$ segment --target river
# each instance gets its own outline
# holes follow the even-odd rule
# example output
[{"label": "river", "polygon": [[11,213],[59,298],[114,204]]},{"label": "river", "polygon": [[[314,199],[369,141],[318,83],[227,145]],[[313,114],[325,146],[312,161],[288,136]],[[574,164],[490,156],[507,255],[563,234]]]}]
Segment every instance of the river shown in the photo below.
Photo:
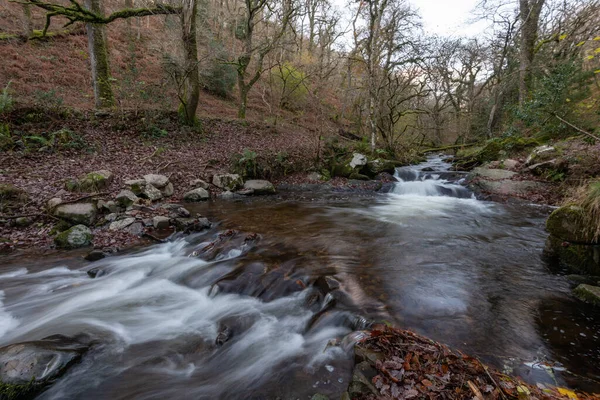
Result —
[{"label": "river", "polygon": [[[219,223],[209,231],[86,264],[78,258],[10,259],[0,267],[0,346],[57,334],[86,336],[94,344],[81,361],[38,398],[43,399],[154,399],[158,398],[233,399],[308,399],[317,392],[338,399],[350,380],[352,367],[352,339],[372,321],[386,321],[425,335],[476,356],[498,368],[517,374],[531,382],[546,382],[588,390],[600,391],[600,313],[572,298],[566,278],[550,271],[541,256],[546,234],[543,226],[550,209],[525,203],[505,204],[481,201],[461,185],[460,174],[452,172],[442,157],[431,157],[423,165],[399,168],[388,194],[356,193],[332,190],[288,193],[245,201],[217,201],[188,207]],[[86,272],[95,267],[103,272],[91,279]],[[540,362],[556,366],[551,376]]]}]

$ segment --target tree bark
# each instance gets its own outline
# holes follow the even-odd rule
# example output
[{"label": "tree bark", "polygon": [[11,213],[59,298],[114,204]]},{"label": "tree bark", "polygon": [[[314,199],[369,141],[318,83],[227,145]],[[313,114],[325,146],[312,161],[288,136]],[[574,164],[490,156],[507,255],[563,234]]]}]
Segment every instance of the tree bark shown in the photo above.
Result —
[{"label": "tree bark", "polygon": [[532,73],[531,69],[535,54],[535,44],[538,34],[539,22],[540,16],[545,0],[519,0],[521,25],[520,47],[519,58],[520,63],[519,70],[519,105],[522,106],[528,99],[531,86],[531,77]]},{"label": "tree bark", "polygon": [[180,106],[180,113],[187,125],[194,125],[196,122],[196,112],[198,105],[200,93],[200,87],[198,63],[197,34],[197,0],[183,0],[181,16],[182,38],[184,50],[185,85],[184,101]]},{"label": "tree bark", "polygon": [[23,20],[23,34],[25,38],[29,38],[32,36],[33,32],[32,21],[30,5],[28,4],[23,4],[22,6],[24,19]]},{"label": "tree bark", "polygon": [[[103,24],[86,23],[90,62],[92,73],[92,78],[95,102],[96,109],[109,108],[114,107],[114,98],[112,90],[105,29]],[[95,14],[103,15],[102,8],[99,0],[85,0],[85,7]]]}]

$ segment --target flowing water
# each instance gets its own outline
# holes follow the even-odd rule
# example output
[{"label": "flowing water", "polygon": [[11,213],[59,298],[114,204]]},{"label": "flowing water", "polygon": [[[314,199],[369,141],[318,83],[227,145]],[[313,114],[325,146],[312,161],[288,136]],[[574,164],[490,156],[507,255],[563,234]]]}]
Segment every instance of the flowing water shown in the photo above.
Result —
[{"label": "flowing water", "polygon": [[[353,365],[351,346],[370,321],[389,321],[475,355],[501,369],[508,369],[532,382],[541,381],[598,391],[600,378],[599,313],[572,299],[566,279],[550,272],[540,257],[546,235],[543,228],[549,209],[527,204],[506,205],[477,200],[461,183],[461,173],[451,172],[442,158],[433,157],[422,165],[397,169],[396,182],[386,194],[359,194],[340,191],[306,192],[238,202],[212,202],[189,208],[220,223],[209,231],[90,264],[74,259],[33,259],[7,260],[0,268],[0,346],[59,334],[82,337],[93,344],[81,361],[39,397],[43,399],[166,399],[177,398],[212,399],[308,399],[317,392],[336,398],[346,389]],[[553,377],[536,365],[543,360],[557,366]],[[86,272],[93,268],[103,271],[92,280]]]}]

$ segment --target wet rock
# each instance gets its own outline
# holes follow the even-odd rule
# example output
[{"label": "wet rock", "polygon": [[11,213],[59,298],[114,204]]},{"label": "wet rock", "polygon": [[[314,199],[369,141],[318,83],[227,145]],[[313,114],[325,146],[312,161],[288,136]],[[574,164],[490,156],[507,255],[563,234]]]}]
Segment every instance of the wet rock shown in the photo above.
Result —
[{"label": "wet rock", "polygon": [[67,249],[72,249],[89,246],[93,238],[91,230],[87,227],[83,225],[77,225],[72,227],[57,235],[54,240],[55,244],[58,248]]},{"label": "wet rock", "polygon": [[528,194],[544,190],[548,187],[546,183],[535,181],[523,181],[501,180],[497,181],[487,180],[480,180],[470,185],[475,190],[479,190],[493,194],[508,196],[527,196]]},{"label": "wet rock", "polygon": [[198,232],[211,227],[210,221],[206,218],[177,218],[174,220],[174,224],[177,230],[177,231],[192,232]]},{"label": "wet rock", "polygon": [[174,211],[179,217],[188,218],[192,215],[191,214],[186,208],[182,207],[179,207]]},{"label": "wet rock", "polygon": [[226,191],[222,193],[220,193],[217,197],[220,199],[229,200],[236,199],[234,198],[241,196],[236,194],[230,191]]},{"label": "wet rock", "polygon": [[129,190],[122,190],[116,197],[115,199],[118,204],[122,207],[128,207],[139,201],[139,199],[137,195],[133,192]]},{"label": "wet rock", "polygon": [[374,394],[377,398],[378,392],[371,382],[373,378],[377,375],[377,371],[367,361],[363,361],[355,366],[352,378],[348,388],[348,392],[351,398],[363,397]]},{"label": "wet rock", "polygon": [[98,278],[105,275],[106,273],[106,271],[100,268],[93,268],[89,270],[88,269],[87,274],[91,279]]},{"label": "wet rock", "polygon": [[155,229],[159,229],[160,230],[164,229],[168,229],[170,225],[170,220],[168,217],[160,216],[155,216],[153,219],[153,225]]},{"label": "wet rock", "polygon": [[320,276],[315,282],[315,287],[316,287],[324,294],[326,294],[332,291],[340,288],[340,282],[334,278],[330,276]]},{"label": "wet rock", "polygon": [[370,177],[374,177],[379,174],[385,172],[390,174],[394,174],[397,163],[393,161],[389,160],[381,159],[376,159],[374,160],[368,161],[367,165],[361,169],[362,173]]},{"label": "wet rock", "polygon": [[78,190],[85,192],[96,192],[106,188],[112,183],[114,175],[111,171],[105,170],[101,170],[97,171],[91,172],[79,179],[78,186]]},{"label": "wet rock", "polygon": [[253,194],[258,195],[276,194],[276,189],[272,183],[266,180],[249,180],[244,183],[243,190],[252,190]]},{"label": "wet rock", "polygon": [[13,389],[12,398],[32,398],[34,394],[53,382],[62,375],[74,364],[79,361],[87,349],[85,345],[65,336],[55,335],[37,341],[25,342],[10,345],[0,348],[0,381],[3,390]]},{"label": "wet rock", "polygon": [[421,171],[424,172],[431,172],[435,171],[434,168],[430,167],[424,167],[426,168],[422,168]]},{"label": "wet rock", "polygon": [[219,332],[215,340],[215,344],[218,346],[222,346],[225,343],[232,337],[233,333],[233,332],[229,327],[229,326],[224,324],[220,324],[219,328]]},{"label": "wet rock", "polygon": [[68,221],[75,224],[92,225],[97,217],[97,210],[94,204],[90,203],[72,203],[70,204],[62,204],[56,207],[54,211],[54,216]]},{"label": "wet rock", "polygon": [[113,231],[117,231],[125,229],[136,221],[136,218],[132,217],[131,217],[115,221],[110,224],[109,226],[109,230]]},{"label": "wet rock", "polygon": [[353,169],[367,165],[368,160],[366,156],[362,154],[358,153],[354,153],[353,156],[352,160],[350,161],[349,166]]},{"label": "wet rock", "polygon": [[214,174],[212,183],[219,188],[229,191],[234,191],[241,188],[243,185],[243,180],[240,175],[236,174]]},{"label": "wet rock", "polygon": [[[241,189],[236,192],[236,194],[244,196],[249,196],[254,194],[254,190],[252,189]],[[228,192],[226,193],[230,193],[232,192]],[[231,197],[233,197],[232,195]]]},{"label": "wet rock", "polygon": [[595,233],[593,227],[587,226],[583,223],[584,219],[584,212],[582,208],[574,205],[568,205],[559,208],[552,212],[546,222],[546,227],[547,231],[554,236],[565,241],[575,243],[594,244],[598,243],[598,239],[594,237]]},{"label": "wet rock", "polygon": [[561,239],[551,234],[547,239],[544,251],[544,255],[548,260],[557,262],[561,268],[566,269],[574,273],[581,274],[600,275],[600,245],[592,245],[572,243]]},{"label": "wet rock", "polygon": [[151,201],[155,201],[159,200],[163,198],[163,193],[157,188],[150,184],[146,184],[142,193],[140,196],[141,197],[148,199]]},{"label": "wet rock", "polygon": [[201,179],[195,179],[190,182],[190,186],[195,189],[197,188],[201,188],[207,190],[209,187],[209,183]]},{"label": "wet rock", "polygon": [[587,302],[596,306],[600,306],[600,287],[596,286],[592,286],[587,284],[580,284],[574,291],[575,296],[581,300]]},{"label": "wet rock", "polygon": [[153,219],[151,218],[147,218],[142,220],[142,224],[146,227],[153,227]]},{"label": "wet rock", "polygon": [[144,227],[142,223],[140,222],[135,222],[128,227],[127,226],[126,231],[132,235],[140,237],[144,234]]},{"label": "wet rock", "polygon": [[207,200],[211,197],[210,196],[207,190],[202,188],[196,188],[184,194],[183,199],[188,202],[199,202]]},{"label": "wet rock", "polygon": [[[106,257],[105,253],[101,250],[96,249],[94,250],[93,250],[84,257],[85,260],[92,262],[97,261]],[[89,275],[89,270],[88,273]]]}]

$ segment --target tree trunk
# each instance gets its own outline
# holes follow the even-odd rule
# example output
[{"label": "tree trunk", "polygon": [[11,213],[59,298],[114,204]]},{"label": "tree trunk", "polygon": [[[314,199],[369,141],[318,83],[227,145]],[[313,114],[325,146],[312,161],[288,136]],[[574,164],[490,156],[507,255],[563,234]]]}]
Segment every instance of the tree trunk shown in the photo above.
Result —
[{"label": "tree trunk", "polygon": [[522,106],[528,100],[531,84],[531,77],[532,73],[531,68],[534,58],[535,43],[537,39],[540,14],[546,0],[519,0],[521,25],[520,48],[519,58],[520,62],[519,71],[519,105]]},{"label": "tree trunk", "polygon": [[[110,108],[114,106],[114,98],[112,90],[106,36],[104,24],[86,24],[88,40],[88,44],[94,94],[96,108]],[[103,15],[100,0],[85,0],[85,7],[94,13]]]},{"label": "tree trunk", "polygon": [[30,5],[26,4],[22,5],[24,19],[23,20],[23,36],[27,39],[31,37],[33,33],[32,22],[31,12]]},{"label": "tree trunk", "polygon": [[200,87],[198,63],[197,34],[196,30],[197,22],[197,0],[183,0],[181,16],[182,36],[184,51],[185,80],[184,85],[185,86],[184,101],[180,106],[180,113],[186,124],[193,125],[196,123],[196,113],[198,105],[200,93]]},{"label": "tree trunk", "polygon": [[238,83],[240,99],[240,103],[238,109],[238,118],[243,119],[247,118],[246,117],[247,103],[248,89],[240,80],[238,76]]}]

